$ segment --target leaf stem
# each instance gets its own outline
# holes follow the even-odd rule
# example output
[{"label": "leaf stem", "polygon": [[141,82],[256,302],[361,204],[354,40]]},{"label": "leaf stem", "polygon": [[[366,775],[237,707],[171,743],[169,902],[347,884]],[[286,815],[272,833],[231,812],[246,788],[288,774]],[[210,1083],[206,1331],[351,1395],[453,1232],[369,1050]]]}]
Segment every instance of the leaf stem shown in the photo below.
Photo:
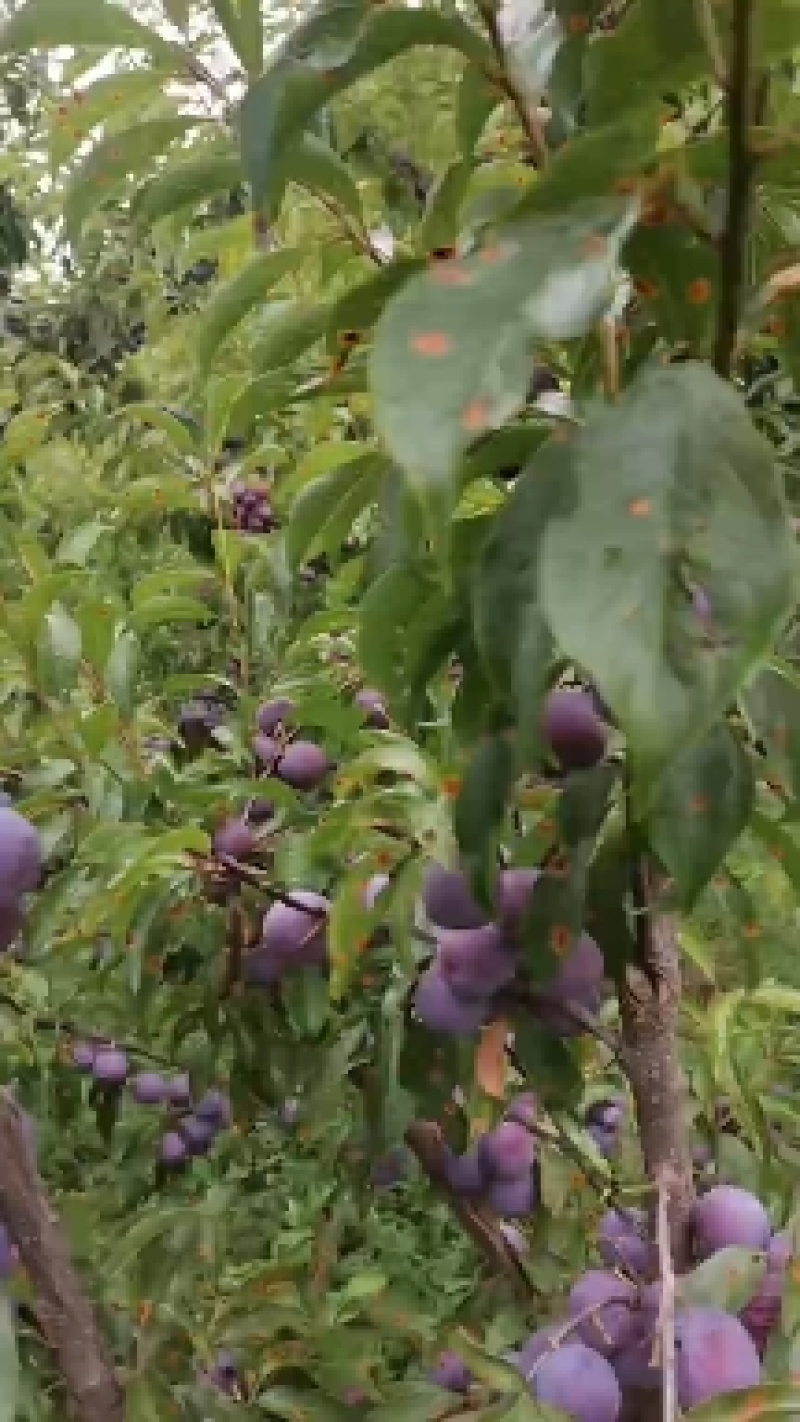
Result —
[{"label": "leaf stem", "polygon": [[751,69],[753,34],[753,0],[732,0],[732,43],[727,88],[726,109],[728,136],[728,198],[726,222],[720,249],[720,286],[717,328],[713,365],[722,378],[729,378],[733,362],[740,315],[748,231],[748,224],[754,163],[749,147],[749,131],[751,92]]}]

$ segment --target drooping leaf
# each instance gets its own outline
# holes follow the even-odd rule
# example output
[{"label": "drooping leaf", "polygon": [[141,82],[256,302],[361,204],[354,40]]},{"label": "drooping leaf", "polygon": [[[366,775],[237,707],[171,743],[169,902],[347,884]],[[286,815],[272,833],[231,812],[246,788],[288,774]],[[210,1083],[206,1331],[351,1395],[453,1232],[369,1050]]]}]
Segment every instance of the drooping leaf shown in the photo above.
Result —
[{"label": "drooping leaf", "polygon": [[207,369],[217,354],[220,347],[234,329],[264,296],[289,272],[298,266],[306,254],[301,249],[286,248],[257,255],[232,279],[218,289],[203,313],[195,344],[197,362],[201,369]]},{"label": "drooping leaf", "polygon": [[364,221],[361,197],[355,180],[347,164],[330,146],[314,134],[305,133],[291,148],[280,164],[280,183],[294,183],[316,194],[332,199],[341,210],[360,224]]},{"label": "drooping leaf", "polygon": [[752,767],[737,736],[726,724],[720,723],[673,761],[660,780],[649,820],[649,834],[652,845],[673,878],[682,902],[690,908],[748,823],[753,805],[755,789]]},{"label": "drooping leaf", "polygon": [[68,232],[74,237],[78,235],[88,216],[121,189],[129,178],[147,169],[154,158],[165,151],[174,141],[184,135],[198,121],[176,116],[142,123],[100,140],[93,148],[70,179],[64,203],[64,219]]},{"label": "drooping leaf", "polygon": [[391,303],[378,326],[371,363],[376,423],[393,457],[405,468],[412,483],[432,498],[451,496],[453,471],[460,454],[471,440],[506,421],[525,401],[530,374],[532,343],[536,340],[565,340],[583,334],[608,306],[612,296],[621,246],[635,220],[635,209],[625,202],[606,202],[577,211],[509,227],[468,258],[439,263],[409,283]]},{"label": "drooping leaf", "polygon": [[[240,126],[244,167],[252,190],[254,206],[259,209],[271,201],[275,188],[276,163],[288,144],[320,108],[328,104],[335,95],[405,51],[419,45],[439,45],[459,50],[479,63],[489,63],[491,53],[479,33],[459,18],[424,9],[389,9],[373,11],[361,29],[349,33],[343,50],[338,56],[320,52],[318,36],[310,46],[311,53],[300,63],[290,50],[279,56],[261,78],[252,84],[241,105]],[[356,25],[360,25],[361,9],[354,11]]]},{"label": "drooping leaf", "polygon": [[179,49],[139,22],[121,6],[100,0],[28,0],[0,29],[0,52],[17,53],[38,49],[54,49],[63,47],[88,46],[106,49],[123,47],[148,51],[160,60],[171,61],[173,68],[183,68],[183,56]]},{"label": "drooping leaf", "polygon": [[591,123],[606,122],[622,112],[647,104],[670,87],[678,88],[709,75],[708,52],[697,24],[697,9],[692,0],[676,0],[670,7],[664,7],[659,0],[637,0],[611,35],[589,49],[587,68],[587,105]]},{"label": "drooping leaf", "polygon": [[355,519],[377,495],[386,467],[386,460],[380,455],[368,454],[361,459],[346,464],[306,486],[295,501],[286,533],[287,554],[294,567],[322,552],[338,553],[349,532]]},{"label": "drooping leaf", "polygon": [[794,600],[795,551],[785,514],[781,484],[769,447],[761,440],[736,394],[707,367],[688,363],[646,370],[613,409],[598,407],[565,445],[574,485],[571,506],[551,520],[541,545],[540,584],[545,614],[561,649],[589,672],[628,737],[638,776],[652,777],[683,747],[702,736],[757,661],[767,653]]},{"label": "drooping leaf", "polygon": [[201,204],[217,193],[234,187],[242,178],[240,159],[236,153],[209,152],[170,166],[163,172],[140,187],[131,199],[131,217],[141,230],[180,209]]},{"label": "drooping leaf", "polygon": [[253,349],[252,360],[255,369],[261,371],[282,367],[295,361],[322,338],[327,325],[328,311],[325,306],[293,301],[273,303],[259,315],[259,336]]},{"label": "drooping leaf", "polygon": [[132,109],[140,118],[142,107],[148,105],[163,89],[167,70],[152,67],[113,75],[96,80],[92,85],[78,90],[58,103],[52,115],[49,139],[50,164],[53,172],[65,164],[88,138],[94,128],[102,124],[107,134],[129,124]]}]

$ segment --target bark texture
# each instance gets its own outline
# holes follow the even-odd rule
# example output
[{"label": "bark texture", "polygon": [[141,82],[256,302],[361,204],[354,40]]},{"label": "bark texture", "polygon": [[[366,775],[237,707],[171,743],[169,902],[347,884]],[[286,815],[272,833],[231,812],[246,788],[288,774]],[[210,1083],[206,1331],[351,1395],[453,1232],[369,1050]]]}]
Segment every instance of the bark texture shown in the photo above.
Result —
[{"label": "bark texture", "polygon": [[635,1104],[640,1142],[646,1175],[653,1184],[668,1176],[671,1183],[668,1210],[673,1263],[678,1272],[687,1262],[687,1218],[695,1197],[690,1139],[687,1124],[685,1084],[678,1052],[678,1025],[681,990],[680,952],[675,923],[673,918],[655,913],[646,915],[639,964],[629,966],[619,992],[622,1027],[621,1059],[629,1080]]},{"label": "bark texture", "polygon": [[64,1230],[46,1194],[27,1141],[20,1111],[7,1093],[0,1091],[0,1212],[36,1294],[36,1309],[41,1328],[62,1380],[72,1416],[79,1422],[125,1422],[124,1397],[107,1347],[97,1325],[94,1310],[72,1261]]}]

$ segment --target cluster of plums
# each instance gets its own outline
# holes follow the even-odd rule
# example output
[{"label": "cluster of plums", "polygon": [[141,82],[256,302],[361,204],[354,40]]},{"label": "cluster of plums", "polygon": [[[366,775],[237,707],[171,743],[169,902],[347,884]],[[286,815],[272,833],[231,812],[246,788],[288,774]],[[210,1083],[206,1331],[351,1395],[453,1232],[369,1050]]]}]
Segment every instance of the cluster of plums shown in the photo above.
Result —
[{"label": "cluster of plums", "polygon": [[0,952],[9,949],[16,941],[24,924],[26,895],[38,888],[42,867],[42,849],[39,835],[33,824],[11,807],[3,804],[0,808]]},{"label": "cluster of plums", "polygon": [[[577,1280],[569,1295],[566,1318],[538,1329],[507,1359],[524,1378],[534,1398],[581,1422],[618,1422],[624,1399],[661,1388],[662,1380],[660,1321],[661,1290],[657,1255],[643,1211],[611,1209],[600,1222],[597,1246],[604,1267],[590,1268]],[[737,1187],[720,1185],[697,1199],[690,1223],[694,1263],[702,1262],[725,1248],[738,1247],[765,1255],[765,1271],[754,1295],[738,1317],[714,1306],[681,1305],[680,1280],[675,1318],[675,1377],[679,1407],[684,1411],[721,1396],[759,1385],[762,1359],[768,1339],[780,1318],[782,1288],[792,1251],[787,1233],[773,1234],[766,1211],[755,1196]],[[458,1354],[442,1353],[431,1376],[440,1387],[456,1393],[468,1393],[474,1379]]]},{"label": "cluster of plums", "polygon": [[101,1089],[119,1091],[126,1087],[132,1099],[141,1106],[165,1108],[175,1115],[174,1125],[163,1134],[160,1145],[160,1159],[163,1166],[174,1169],[183,1166],[193,1157],[206,1154],[220,1134],[230,1127],[232,1120],[231,1104],[227,1094],[215,1088],[210,1089],[195,1104],[188,1074],[168,1076],[150,1069],[132,1074],[127,1053],[110,1042],[74,1041],[70,1055],[74,1066],[92,1079]]},{"label": "cluster of plums", "polygon": [[[454,1035],[472,1035],[491,1017],[499,994],[512,986],[521,966],[520,951],[526,917],[541,872],[532,868],[507,868],[498,875],[494,916],[492,920],[473,897],[465,874],[433,863],[428,870],[423,887],[423,906],[436,940],[435,956],[418,980],[414,1002],[419,1019],[434,1031]],[[604,976],[603,955],[594,940],[585,933],[570,941],[552,978],[537,986],[531,1008],[545,1028],[563,1037],[578,1035],[583,1029],[582,1014],[595,1015],[600,1005]]]},{"label": "cluster of plums", "polygon": [[241,532],[253,534],[263,534],[273,531],[277,526],[277,519],[271,501],[269,487],[262,485],[248,485],[241,481],[236,481],[231,488],[231,499],[233,526]]},{"label": "cluster of plums", "polygon": [[296,712],[295,704],[285,697],[262,704],[257,713],[257,729],[253,741],[253,749],[260,772],[268,776],[274,776],[293,788],[302,791],[309,791],[320,787],[330,772],[331,763],[325,750],[315,742],[305,739],[290,739],[289,735]]},{"label": "cluster of plums", "polygon": [[496,1214],[506,1219],[523,1218],[531,1214],[539,1201],[539,1184],[536,1143],[532,1130],[537,1111],[535,1099],[527,1093],[512,1104],[501,1122],[483,1135],[463,1154],[457,1155],[448,1150],[445,1160],[445,1169],[450,1188],[461,1196],[486,1205]]}]

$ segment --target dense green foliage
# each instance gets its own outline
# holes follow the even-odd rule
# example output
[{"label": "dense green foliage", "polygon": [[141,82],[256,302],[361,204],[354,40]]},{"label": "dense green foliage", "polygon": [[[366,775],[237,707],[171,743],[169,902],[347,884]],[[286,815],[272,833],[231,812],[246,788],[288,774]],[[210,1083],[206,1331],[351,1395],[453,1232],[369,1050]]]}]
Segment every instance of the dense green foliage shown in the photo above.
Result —
[{"label": "dense green foliage", "polygon": [[[800,661],[795,624],[799,342],[796,175],[800,10],[794,0],[551,0],[518,4],[329,0],[286,13],[256,0],[162,0],[159,7],[91,0],[32,0],[3,6],[0,47],[6,141],[0,181],[0,261],[6,286],[0,354],[0,1066],[36,1128],[38,1163],[119,1372],[129,1422],[237,1416],[341,1422],[355,1410],[396,1422],[461,1415],[616,1422],[621,1403],[682,1409],[710,1419],[799,1412],[800,1272],[795,1265],[799,977],[794,944],[800,876]],[[0,1326],[0,1421],[63,1419],[68,1404],[11,1218],[0,1256],[11,1305]],[[674,1110],[660,1041],[649,1095],[636,1064],[635,994],[670,997],[653,944],[677,925],[685,983],[676,1030],[687,1093]],[[659,1295],[672,1262],[679,1274],[675,1317]]]}]

